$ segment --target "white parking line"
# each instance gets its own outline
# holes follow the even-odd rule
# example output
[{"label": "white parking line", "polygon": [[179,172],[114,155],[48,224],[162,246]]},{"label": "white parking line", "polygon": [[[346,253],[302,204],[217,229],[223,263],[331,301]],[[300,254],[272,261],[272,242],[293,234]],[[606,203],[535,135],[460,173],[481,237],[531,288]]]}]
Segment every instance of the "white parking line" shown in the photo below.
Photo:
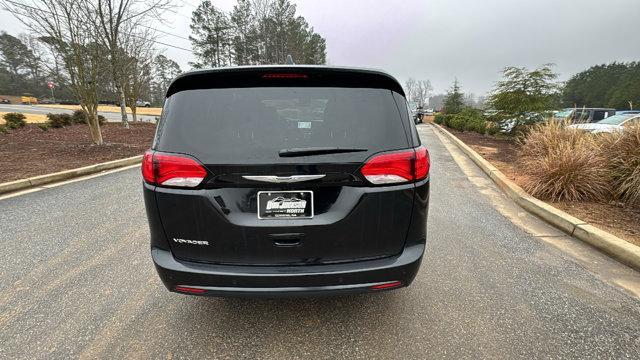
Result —
[{"label": "white parking line", "polygon": [[118,172],[123,171],[137,167],[140,167],[140,164],[137,164],[119,168],[105,171],[94,174],[83,176],[76,178],[48,184],[37,187],[24,190],[0,196],[0,200],[2,200],[19,196],[35,192],[68,184],[81,181],[87,180],[98,177]]}]

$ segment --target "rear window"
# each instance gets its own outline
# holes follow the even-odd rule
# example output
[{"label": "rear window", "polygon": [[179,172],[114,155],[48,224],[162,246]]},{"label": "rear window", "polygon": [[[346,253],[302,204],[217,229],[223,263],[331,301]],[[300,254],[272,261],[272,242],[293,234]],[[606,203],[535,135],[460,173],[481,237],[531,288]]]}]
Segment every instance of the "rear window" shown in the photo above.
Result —
[{"label": "rear window", "polygon": [[[372,154],[380,151],[408,148],[408,142],[398,108],[394,100],[392,91],[387,89],[314,87],[266,87],[262,88],[237,88],[185,90],[172,95],[166,100],[154,148],[161,151],[189,154],[208,164],[252,164],[277,163],[329,162],[338,158],[342,161],[362,161]],[[364,152],[287,158],[278,157],[279,151],[286,148],[331,147],[368,149]]]}]

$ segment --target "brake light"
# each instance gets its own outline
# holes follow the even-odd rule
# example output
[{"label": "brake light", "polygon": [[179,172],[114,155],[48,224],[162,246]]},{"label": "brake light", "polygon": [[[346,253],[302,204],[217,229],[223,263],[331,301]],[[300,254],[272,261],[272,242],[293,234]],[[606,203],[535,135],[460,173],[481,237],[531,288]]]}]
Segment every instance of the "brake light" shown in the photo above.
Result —
[{"label": "brake light", "polygon": [[370,182],[374,184],[390,184],[399,183],[422,180],[427,177],[429,170],[429,156],[426,148],[422,146],[414,149],[377,155],[367,161],[360,171],[365,178]]},{"label": "brake light", "polygon": [[143,157],[142,170],[143,178],[148,183],[161,186],[181,187],[185,187],[189,188],[198,186],[207,175],[205,168],[202,165],[192,158],[180,155],[161,153],[148,150]]},{"label": "brake light", "polygon": [[295,73],[267,73],[262,76],[263,79],[306,79],[309,77],[305,74]]}]

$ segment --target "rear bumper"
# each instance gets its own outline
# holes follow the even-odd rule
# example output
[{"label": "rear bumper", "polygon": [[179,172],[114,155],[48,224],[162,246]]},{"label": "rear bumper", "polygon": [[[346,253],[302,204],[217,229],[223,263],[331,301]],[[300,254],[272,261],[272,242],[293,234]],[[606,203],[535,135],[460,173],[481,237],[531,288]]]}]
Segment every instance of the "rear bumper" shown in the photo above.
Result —
[{"label": "rear bumper", "polygon": [[176,287],[184,286],[201,292],[193,295],[219,296],[253,296],[262,297],[331,295],[379,291],[370,289],[374,286],[398,281],[402,284],[385,289],[408,286],[414,280],[420,265],[425,246],[422,242],[421,244],[407,246],[399,256],[382,259],[329,265],[289,266],[246,266],[216,265],[179,261],[174,258],[171,252],[157,248],[152,248],[151,252],[153,260],[161,280],[170,291],[176,291]]}]

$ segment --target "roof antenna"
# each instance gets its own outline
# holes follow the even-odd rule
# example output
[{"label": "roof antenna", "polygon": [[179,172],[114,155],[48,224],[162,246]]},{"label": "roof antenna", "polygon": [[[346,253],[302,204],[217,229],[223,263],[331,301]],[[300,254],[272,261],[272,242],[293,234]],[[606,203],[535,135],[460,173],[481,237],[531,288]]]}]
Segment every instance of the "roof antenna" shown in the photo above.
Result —
[{"label": "roof antenna", "polygon": [[286,62],[287,65],[295,65],[295,64],[291,55],[289,55],[291,54],[287,55]]}]

